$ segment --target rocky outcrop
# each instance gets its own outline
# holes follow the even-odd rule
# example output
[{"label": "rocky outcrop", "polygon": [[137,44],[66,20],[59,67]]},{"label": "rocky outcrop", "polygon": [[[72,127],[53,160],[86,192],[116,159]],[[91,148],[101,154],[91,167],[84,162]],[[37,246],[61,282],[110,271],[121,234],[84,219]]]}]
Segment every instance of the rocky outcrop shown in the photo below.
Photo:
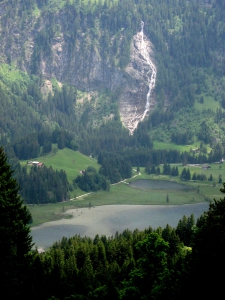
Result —
[{"label": "rocky outcrop", "polygon": [[[43,48],[36,58],[37,49],[36,46],[40,33],[46,29],[50,25],[45,23],[44,19],[30,18],[29,22],[23,32],[17,29],[16,22],[9,25],[9,32],[11,35],[11,43],[8,42],[8,35],[2,36],[2,42],[0,49],[3,54],[2,56],[7,60],[16,62],[21,69],[28,72],[32,71],[33,64],[35,64],[35,72],[41,73],[43,81],[48,83],[42,89],[45,94],[51,89],[50,79],[54,77],[61,83],[69,83],[75,86],[80,90],[90,92],[95,91],[99,91],[106,88],[112,91],[117,91],[119,107],[122,121],[124,125],[132,134],[138,124],[148,113],[154,106],[154,86],[150,89],[151,76],[156,69],[152,61],[153,48],[151,43],[143,33],[143,29],[134,36],[131,42],[130,61],[125,69],[121,69],[110,62],[110,55],[103,52],[98,40],[96,44],[89,37],[80,31],[76,37],[76,41],[73,46],[69,45],[67,33],[62,30],[63,16],[59,16],[61,27],[57,35],[51,38],[50,43],[50,56]],[[150,104],[147,108],[146,103],[150,98]],[[122,30],[120,41],[124,40]],[[4,7],[0,6],[0,14]],[[39,39],[39,49],[41,48]]]},{"label": "rocky outcrop", "polygon": [[[152,61],[153,49],[151,42],[140,32],[133,37],[131,44],[131,50],[130,61],[126,68],[122,70],[116,67],[112,68],[108,61],[104,61],[97,48],[94,48],[88,45],[88,49],[84,52],[81,47],[82,39],[80,39],[80,43],[76,45],[76,50],[73,56],[69,56],[66,43],[62,37],[55,39],[52,48],[53,58],[51,64],[43,60],[41,64],[42,73],[44,77],[54,77],[61,82],[68,82],[74,85],[79,89],[86,91],[91,91],[100,90],[103,88],[107,88],[113,91],[119,90],[119,108],[122,121],[125,127],[128,128],[132,135],[137,126],[154,106],[154,85],[152,85],[150,93],[151,76],[156,69]],[[147,97],[151,98],[148,107],[146,109]],[[150,60],[153,66],[150,66]],[[67,57],[71,57],[69,61]]]},{"label": "rocky outcrop", "polygon": [[139,122],[143,120],[148,113],[155,106],[153,92],[155,85],[156,69],[152,61],[152,45],[150,41],[144,36],[143,37],[143,30],[133,37],[131,45],[131,53],[130,62],[125,70],[126,77],[127,79],[124,85],[119,101],[119,108],[123,123],[129,130],[131,135],[136,128]]}]

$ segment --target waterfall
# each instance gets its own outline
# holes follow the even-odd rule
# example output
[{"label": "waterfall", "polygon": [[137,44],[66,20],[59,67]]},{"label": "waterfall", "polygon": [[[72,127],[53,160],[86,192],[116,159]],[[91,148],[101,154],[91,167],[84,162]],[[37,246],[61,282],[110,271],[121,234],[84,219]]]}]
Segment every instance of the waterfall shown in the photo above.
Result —
[{"label": "waterfall", "polygon": [[149,87],[147,95],[146,100],[145,110],[141,118],[141,121],[143,121],[146,115],[150,108],[151,100],[151,94],[153,89],[154,89],[156,81],[156,76],[157,72],[156,68],[151,59],[147,50],[147,46],[144,40],[144,35],[143,31],[144,27],[144,23],[145,22],[141,21],[141,33],[140,31],[141,37],[141,50],[140,48],[141,54],[147,63],[149,65],[150,69],[147,73],[147,76],[151,71],[151,75],[152,76],[148,77],[148,87]]},{"label": "waterfall", "polygon": [[136,46],[136,52],[140,58],[140,59],[144,61],[148,68],[147,72],[143,69],[142,73],[143,72],[147,78],[148,92],[146,98],[145,111],[141,114],[137,114],[137,109],[135,106],[135,113],[131,119],[129,120],[128,127],[131,135],[137,127],[139,122],[144,120],[150,108],[151,104],[151,96],[152,92],[155,87],[156,81],[157,70],[150,56],[148,47],[149,43],[145,41],[144,36],[144,23],[145,22],[141,21],[141,31],[137,35],[138,39],[138,43]]}]

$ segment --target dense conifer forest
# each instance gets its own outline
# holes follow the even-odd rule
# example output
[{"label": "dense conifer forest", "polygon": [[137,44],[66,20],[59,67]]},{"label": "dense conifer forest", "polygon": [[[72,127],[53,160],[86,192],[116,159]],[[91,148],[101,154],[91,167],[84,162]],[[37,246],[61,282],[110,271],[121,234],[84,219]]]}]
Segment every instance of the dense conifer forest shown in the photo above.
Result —
[{"label": "dense conifer forest", "polygon": [[[37,250],[32,250],[32,242],[27,224],[31,220],[29,212],[18,194],[18,186],[6,161],[6,157],[1,147],[0,152],[0,180],[1,184],[0,197],[1,267],[0,273],[2,279],[0,283],[1,290],[7,298],[40,299],[122,299],[188,299],[195,294],[194,298],[205,297],[212,297],[217,299],[223,291],[223,269],[225,265],[224,256],[224,234],[225,198],[215,201],[209,205],[209,209],[195,222],[193,214],[189,217],[184,216],[178,223],[176,228],[172,228],[168,225],[164,228],[158,228],[154,230],[150,227],[142,231],[137,230],[131,231],[127,229],[123,233],[110,237],[96,235],[94,239],[87,237],[74,236],[68,239],[64,238],[51,246],[49,250],[44,253],[38,253]],[[225,193],[225,183],[221,192]],[[206,286],[207,281],[211,283]]]},{"label": "dense conifer forest", "polygon": [[[100,149],[118,151],[128,146],[151,148],[153,139],[159,139],[163,131],[168,133],[168,137],[162,136],[161,140],[170,140],[178,144],[187,144],[196,139],[215,146],[214,137],[220,144],[224,142],[223,130],[224,110],[224,72],[225,68],[224,47],[224,9],[222,1],[213,0],[207,1],[188,1],[184,0],[156,1],[134,0],[89,2],[81,1],[29,1],[21,0],[12,2],[15,9],[11,9],[12,1],[5,1],[1,3],[1,37],[2,41],[1,50],[2,60],[12,69],[15,64],[26,73],[15,74],[18,78],[11,79],[11,75],[5,76],[6,70],[2,67],[0,91],[3,110],[1,110],[1,144],[11,143],[16,156],[20,159],[32,158],[40,154],[36,137],[31,138],[35,132],[54,130],[56,125],[62,130],[66,130],[72,135],[71,140],[84,153],[98,155]],[[41,58],[53,59],[52,48],[54,41],[62,34],[66,36],[65,49],[68,59],[72,59],[76,52],[76,46],[82,51],[82,59],[87,59],[93,48],[99,50],[99,55],[105,59],[105,63],[122,69],[128,64],[130,44],[133,35],[139,30],[141,20],[145,20],[145,33],[150,39],[154,46],[155,59],[158,71],[155,95],[158,109],[154,110],[149,118],[139,126],[133,138],[129,138],[128,131],[122,128],[119,118],[117,98],[119,91],[104,90],[103,98],[108,99],[95,113],[91,103],[86,103],[81,111],[77,105],[77,86],[64,74],[58,81],[64,81],[61,90],[53,82],[53,93],[45,95],[41,92],[42,78]],[[15,47],[17,34],[27,38],[26,32],[28,24],[33,24],[32,18],[37,20],[34,29],[34,44],[30,62],[26,61],[26,55]],[[200,112],[195,110],[195,103],[205,102],[207,97],[211,97],[211,101],[219,108],[216,112],[210,108]],[[115,117],[111,122],[93,127],[95,120],[112,113]],[[27,153],[21,154],[17,144],[29,144],[25,139],[29,136],[32,149],[27,148]],[[60,148],[67,144],[62,135],[58,140]],[[177,120],[183,116],[182,126],[176,125]],[[102,93],[104,89],[96,85],[96,89]],[[202,121],[196,126],[195,117]],[[191,122],[185,120],[188,114],[191,118]],[[212,127],[211,120],[217,124]],[[167,109],[162,109],[166,104]]]}]

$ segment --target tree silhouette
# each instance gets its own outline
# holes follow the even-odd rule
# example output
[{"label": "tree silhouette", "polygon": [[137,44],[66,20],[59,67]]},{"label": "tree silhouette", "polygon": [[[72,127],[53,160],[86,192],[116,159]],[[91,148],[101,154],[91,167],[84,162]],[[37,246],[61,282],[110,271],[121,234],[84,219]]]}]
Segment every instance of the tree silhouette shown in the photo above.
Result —
[{"label": "tree silhouette", "polygon": [[0,149],[0,237],[1,235],[0,244],[0,274],[1,282],[0,280],[1,293],[9,299],[17,299],[20,295],[24,299],[26,299],[27,288],[25,288],[25,280],[27,282],[30,258],[29,252],[32,246],[32,239],[29,234],[30,230],[27,226],[28,222],[31,220],[31,216],[26,206],[23,205],[23,201],[18,194],[19,187],[16,181],[12,176],[13,171],[10,170],[10,166],[7,163],[7,159],[2,147]]},{"label": "tree silhouette", "polygon": [[[222,275],[225,267],[225,260],[224,256],[225,246],[225,198],[218,200],[214,200],[214,202],[209,204],[209,209],[198,221],[194,230],[192,246],[191,269],[189,280],[187,283],[187,294],[185,291],[188,300],[194,291],[197,298],[201,294],[201,298],[210,298],[219,299],[222,292],[223,292],[224,278]],[[221,192],[225,193],[225,183],[223,183],[223,188]],[[210,283],[206,289],[206,282]]]}]

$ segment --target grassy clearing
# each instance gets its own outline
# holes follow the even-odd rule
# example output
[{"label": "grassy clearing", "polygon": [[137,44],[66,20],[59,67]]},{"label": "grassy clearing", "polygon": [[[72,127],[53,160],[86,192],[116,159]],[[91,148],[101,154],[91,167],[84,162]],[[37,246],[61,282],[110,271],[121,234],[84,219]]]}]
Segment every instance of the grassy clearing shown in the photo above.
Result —
[{"label": "grassy clearing", "polygon": [[39,17],[40,15],[40,11],[37,5],[35,3],[35,6],[33,12],[34,17]]},{"label": "grassy clearing", "polygon": [[[60,171],[61,169],[65,171],[66,172],[69,183],[72,184],[72,181],[79,175],[81,170],[85,170],[88,166],[92,166],[93,167],[97,170],[99,170],[100,166],[97,162],[97,160],[93,158],[84,155],[77,151],[74,151],[65,147],[63,150],[58,150],[58,149],[54,151],[55,147],[55,144],[51,153],[44,156],[42,156],[32,159],[34,161],[38,161],[43,163],[48,167],[52,166],[53,169],[56,170]],[[69,193],[71,198],[85,194],[83,193],[86,193],[78,188]],[[22,166],[23,165],[27,165],[27,161],[21,161]]]},{"label": "grassy clearing", "polygon": [[194,144],[186,145],[178,145],[174,143],[170,142],[166,142],[154,141],[153,144],[153,148],[156,149],[166,150],[170,149],[173,150],[177,150],[181,152],[185,152],[183,151],[189,152],[191,148],[192,150],[193,148],[195,149],[199,147],[200,146],[200,142],[195,142]]},{"label": "grassy clearing", "polygon": [[201,195],[196,196],[196,191],[192,190],[186,193],[179,191],[169,190],[171,191],[165,190],[144,190],[132,188],[128,185],[124,183],[122,183],[112,187],[110,192],[101,192],[90,195],[87,196],[83,201],[84,204],[89,205],[89,201],[93,205],[119,204],[142,205],[165,205],[166,201],[167,193],[169,196],[169,204],[173,205],[177,205],[189,203],[195,203],[204,201]]},{"label": "grassy clearing", "polygon": [[[86,156],[77,151],[74,151],[70,149],[66,148],[62,149],[64,150],[59,150],[55,153],[51,153],[44,156],[41,156],[37,158],[34,158],[33,161],[38,161],[43,163],[48,167],[52,166],[52,168],[56,170],[59,170],[64,169],[67,174],[67,176],[70,183],[73,179],[77,177],[77,175],[80,175],[79,171],[86,169],[89,165],[97,169],[95,170],[99,170],[100,165],[98,164],[96,159]],[[20,163],[24,165],[28,162],[24,161]]]},{"label": "grassy clearing", "polygon": [[220,103],[213,98],[213,97],[208,95],[202,94],[203,98],[204,98],[204,102],[203,103],[197,102],[199,101],[195,101],[195,105],[194,106],[196,110],[200,110],[201,111],[206,109],[210,109],[215,112],[216,112],[217,108],[221,108],[221,107]]},{"label": "grassy clearing", "polygon": [[59,220],[64,218],[68,218],[70,216],[68,215],[62,215],[63,211],[69,209],[77,207],[69,202],[65,202],[63,203],[52,204],[42,205],[28,205],[28,207],[32,215],[33,221],[32,226],[36,226],[46,222]]},{"label": "grassy clearing", "polygon": [[5,81],[9,82],[13,82],[16,81],[25,82],[25,83],[29,81],[30,80],[29,76],[25,73],[19,71],[16,67],[17,66],[5,64],[1,64],[0,67],[0,76],[4,78],[4,83]]}]

